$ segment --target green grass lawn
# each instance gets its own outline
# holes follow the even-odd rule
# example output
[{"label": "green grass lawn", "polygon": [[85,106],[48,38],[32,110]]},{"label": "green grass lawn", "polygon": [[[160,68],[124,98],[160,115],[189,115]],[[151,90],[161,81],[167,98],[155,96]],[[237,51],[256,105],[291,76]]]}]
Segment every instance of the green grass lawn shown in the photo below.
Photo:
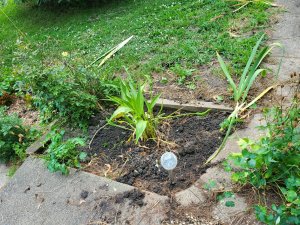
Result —
[{"label": "green grass lawn", "polygon": [[[186,70],[198,68],[216,59],[216,51],[220,52],[231,64],[235,69],[241,69],[248,58],[252,47],[259,38],[261,33],[267,25],[271,13],[264,4],[251,4],[236,13],[233,13],[235,1],[213,0],[183,0],[179,1],[169,0],[124,0],[122,1],[111,1],[95,7],[56,9],[39,8],[28,5],[16,5],[10,2],[3,10],[9,16],[10,20],[0,11],[0,72],[5,75],[26,75],[26,73],[34,71],[38,74],[41,69],[59,63],[62,59],[61,52],[68,51],[73,61],[86,65],[105,52],[128,37],[134,34],[134,39],[99,71],[99,76],[107,78],[122,72],[125,65],[132,74],[140,76],[149,75],[153,73],[163,74],[167,69],[173,70],[178,76]],[[21,31],[27,35],[22,38]]]}]

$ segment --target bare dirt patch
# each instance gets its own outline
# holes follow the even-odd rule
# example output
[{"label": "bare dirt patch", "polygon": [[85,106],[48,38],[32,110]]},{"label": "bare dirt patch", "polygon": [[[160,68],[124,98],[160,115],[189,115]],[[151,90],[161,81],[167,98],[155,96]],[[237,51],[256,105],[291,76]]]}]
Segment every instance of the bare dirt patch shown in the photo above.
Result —
[{"label": "bare dirt patch", "polygon": [[[179,85],[177,81],[179,77],[169,71],[162,75],[161,74],[153,74],[153,92],[157,94],[161,93],[162,98],[178,101],[180,103],[186,103],[199,100],[217,103],[219,103],[221,98],[222,104],[233,106],[235,106],[230,89],[230,87],[226,79],[221,70],[217,61],[213,61],[208,65],[199,67],[191,76],[187,77],[184,85]],[[248,97],[247,96],[249,102],[270,86],[275,84],[275,79],[274,75],[276,71],[269,71],[265,77],[261,76],[257,78],[249,92]],[[275,92],[271,91],[265,96],[261,105],[268,106],[276,96]],[[238,84],[238,76],[232,76],[236,84]],[[166,78],[168,82],[164,84],[162,81],[162,76]]]},{"label": "bare dirt patch", "polygon": [[22,118],[23,122],[23,124],[27,126],[31,126],[38,123],[39,119],[39,113],[33,109],[28,107],[25,101],[21,98],[15,98],[10,105],[7,111],[8,114],[17,114],[19,118]]},{"label": "bare dirt patch", "polygon": [[[222,113],[211,112],[203,118],[198,116],[179,118],[167,121],[158,129],[164,136],[164,142],[158,142],[150,141],[136,145],[128,141],[130,133],[120,128],[108,126],[96,135],[90,149],[88,148],[83,149],[93,156],[91,161],[85,165],[85,170],[94,174],[108,177],[127,184],[132,185],[144,190],[148,190],[163,195],[169,195],[170,189],[172,193],[188,188],[191,185],[205,172],[208,167],[203,164],[207,159],[219,146],[224,135],[219,130],[219,124],[229,115],[226,113]],[[159,161],[162,154],[167,151],[172,151],[177,155],[179,163],[173,174],[172,183],[170,181],[168,172],[161,168]],[[99,127],[105,125],[105,119],[95,117],[89,128],[89,133],[91,137]]]}]

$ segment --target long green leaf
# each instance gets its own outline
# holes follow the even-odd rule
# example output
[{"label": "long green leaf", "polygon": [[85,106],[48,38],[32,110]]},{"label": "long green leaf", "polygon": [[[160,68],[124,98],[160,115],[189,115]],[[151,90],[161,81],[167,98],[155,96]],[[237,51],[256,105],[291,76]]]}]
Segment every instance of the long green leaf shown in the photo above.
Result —
[{"label": "long green leaf", "polygon": [[237,93],[237,89],[235,84],[225,64],[221,56],[220,56],[218,52],[217,53],[217,57],[221,67],[230,85],[233,90],[234,94],[234,97]]},{"label": "long green leaf", "polygon": [[146,105],[149,113],[150,112],[151,113],[152,112],[155,105],[159,99],[161,95],[162,94],[159,94],[157,95],[153,98],[152,98],[150,102],[146,102]]},{"label": "long green leaf", "polygon": [[250,77],[249,76],[249,80],[247,80],[247,85],[248,83],[247,87],[243,93],[242,103],[243,102],[244,102],[252,85],[257,76],[261,73],[265,71],[265,69],[259,69],[257,70],[256,70],[254,74]]},{"label": "long green leaf", "polygon": [[133,110],[129,107],[125,106],[121,106],[117,108],[112,115],[109,120],[110,121],[114,120],[116,118],[122,117],[126,114],[132,111]]},{"label": "long green leaf", "polygon": [[136,126],[136,144],[142,136],[147,126],[147,121],[142,120],[138,120],[140,121],[137,121]]},{"label": "long green leaf", "polygon": [[264,33],[259,40],[257,42],[255,46],[252,51],[245,68],[244,69],[244,70],[241,77],[239,87],[238,89],[240,90],[244,90],[241,88],[244,84],[244,80],[245,82],[246,77],[249,72],[250,67],[255,57],[257,51],[262,41],[265,36]]},{"label": "long green leaf", "polygon": [[144,86],[143,85],[138,88],[138,92],[136,98],[136,109],[139,116],[142,116],[144,113],[144,103],[145,101],[143,93]]}]

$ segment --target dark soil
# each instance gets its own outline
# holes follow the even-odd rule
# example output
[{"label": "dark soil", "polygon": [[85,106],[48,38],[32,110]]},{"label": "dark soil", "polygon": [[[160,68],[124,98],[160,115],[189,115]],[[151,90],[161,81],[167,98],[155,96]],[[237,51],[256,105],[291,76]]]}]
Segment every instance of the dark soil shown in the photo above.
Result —
[{"label": "dark soil", "polygon": [[145,204],[143,200],[144,200],[145,194],[137,189],[133,189],[132,191],[128,191],[121,194],[116,195],[115,198],[115,203],[119,204],[124,202],[125,199],[129,199],[130,202],[129,205],[140,206],[140,207],[144,205]]},{"label": "dark soil", "polygon": [[[203,117],[194,116],[177,118],[170,121],[165,121],[159,129],[164,141],[142,143],[138,146],[128,141],[131,132],[115,127],[107,126],[98,133],[95,137],[90,148],[84,148],[92,157],[91,162],[85,165],[85,170],[92,173],[114,179],[120,182],[135,186],[142,189],[147,190],[163,195],[167,195],[187,188],[191,185],[205,172],[208,166],[203,165],[209,156],[218,148],[222,140],[223,134],[219,132],[219,124],[229,115],[222,112],[211,112]],[[167,151],[172,151],[178,156],[178,164],[175,170],[173,171],[172,182],[170,182],[169,175],[159,164],[159,160],[162,154]],[[99,117],[94,117],[88,130],[91,138],[97,129],[105,124],[105,120]]]}]

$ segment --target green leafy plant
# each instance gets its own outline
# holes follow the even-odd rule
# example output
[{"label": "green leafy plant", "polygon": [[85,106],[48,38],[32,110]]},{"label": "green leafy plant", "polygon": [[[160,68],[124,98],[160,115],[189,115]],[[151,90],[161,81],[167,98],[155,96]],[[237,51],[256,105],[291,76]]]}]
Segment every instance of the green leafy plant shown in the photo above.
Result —
[{"label": "green leafy plant", "polygon": [[265,74],[267,70],[263,69],[258,69],[258,68],[267,55],[268,55],[273,48],[277,46],[282,46],[278,43],[275,43],[269,46],[264,47],[261,51],[257,54],[259,46],[260,46],[265,36],[266,35],[262,35],[260,39],[257,42],[252,51],[247,63],[239,80],[239,84],[235,84],[235,83],[224,61],[221,56],[217,53],[218,60],[223,71],[226,77],[229,84],[233,91],[233,97],[235,102],[243,102],[246,100],[248,93],[256,78],[261,74]]},{"label": "green leafy plant", "polygon": [[[257,77],[261,74],[265,74],[267,70],[263,69],[259,69],[259,67],[268,54],[271,52],[274,47],[283,47],[278,43],[274,43],[271,45],[265,47],[258,52],[258,49],[265,36],[263,34],[257,42],[252,51],[247,63],[239,80],[238,84],[235,83],[232,76],[229,71],[224,61],[221,56],[217,52],[217,56],[221,67],[226,77],[229,84],[233,91],[233,98],[236,103],[234,110],[226,120],[222,123],[221,128],[227,130],[224,138],[220,146],[207,161],[207,163],[214,159],[224,147],[234,125],[235,124],[240,121],[239,116],[244,111],[255,103],[268,92],[276,86],[276,85],[270,87],[266,89],[253,100],[250,103],[246,104],[248,93],[254,82]],[[278,74],[280,68],[280,64],[277,73]]]},{"label": "green leafy plant", "polygon": [[259,141],[255,142],[246,138],[239,141],[242,152],[232,154],[229,158],[239,170],[232,174],[232,180],[244,184],[249,183],[257,188],[266,190],[271,187],[278,190],[281,194],[284,202],[279,206],[273,205],[270,210],[265,206],[259,205],[255,206],[255,211],[258,219],[267,224],[300,224],[300,134],[300,114],[299,99],[295,99],[291,107],[285,110],[281,107],[276,107],[265,112],[265,117],[267,124],[264,128],[268,134]]},{"label": "green leafy plant", "polygon": [[49,120],[56,116],[63,118],[67,118],[72,123],[80,124],[87,121],[97,108],[97,97],[89,93],[85,87],[89,80],[88,78],[84,79],[82,74],[75,74],[78,76],[74,76],[67,68],[63,67],[52,68],[44,72],[43,74],[36,76],[32,84],[33,94],[33,99],[35,106],[39,109],[44,120]]},{"label": "green leafy plant", "polygon": [[[121,126],[126,129],[131,129],[133,132],[133,137],[134,135],[136,144],[140,139],[145,140],[152,138],[154,139],[157,136],[156,129],[159,122],[159,116],[154,116],[153,110],[156,103],[160,96],[158,95],[154,97],[148,102],[144,95],[144,85],[139,85],[130,79],[127,81],[120,81],[121,96],[119,97],[112,96],[108,98],[113,102],[119,105],[119,106],[114,112],[108,121],[110,124],[114,125]],[[113,121],[117,121],[119,125],[118,125]]]},{"label": "green leafy plant", "polygon": [[0,107],[0,161],[8,162],[13,160],[20,159],[24,159],[26,155],[25,150],[28,145],[28,140],[27,136],[29,131],[25,129],[22,124],[22,120],[16,115],[7,115],[5,107]]},{"label": "green leafy plant", "polygon": [[179,117],[188,116],[202,116],[206,115],[210,111],[191,113],[187,113],[177,114],[177,116],[175,111],[169,115],[165,115],[162,112],[163,106],[157,114],[154,114],[154,108],[160,96],[160,94],[150,98],[148,101],[144,95],[144,89],[145,85],[140,85],[139,83],[135,82],[129,76],[129,79],[120,81],[120,88],[121,92],[120,96],[113,96],[109,97],[109,100],[117,104],[118,108],[114,112],[108,120],[108,124],[132,131],[131,137],[135,137],[135,143],[137,143],[141,140],[145,141],[149,139],[157,140],[158,134],[157,128],[163,120],[168,119]]},{"label": "green leafy plant", "polygon": [[192,76],[192,73],[196,70],[192,69],[187,69],[183,67],[179,64],[175,64],[175,66],[170,68],[172,69],[171,70],[178,76],[179,76],[178,81],[177,79],[178,84],[183,85],[187,79],[187,78]]},{"label": "green leafy plant", "polygon": [[84,152],[80,152],[78,149],[79,146],[85,146],[85,140],[81,138],[72,138],[65,141],[63,139],[64,133],[63,129],[62,131],[53,130],[49,135],[49,139],[45,140],[51,142],[49,146],[44,157],[46,160],[48,169],[52,172],[61,171],[61,173],[65,175],[69,174],[69,167],[79,168],[81,167],[80,162],[86,158],[87,154]]},{"label": "green leafy plant", "polygon": [[208,182],[203,185],[203,188],[209,191],[210,191],[217,187],[217,184],[215,180],[211,180],[211,178]]}]

